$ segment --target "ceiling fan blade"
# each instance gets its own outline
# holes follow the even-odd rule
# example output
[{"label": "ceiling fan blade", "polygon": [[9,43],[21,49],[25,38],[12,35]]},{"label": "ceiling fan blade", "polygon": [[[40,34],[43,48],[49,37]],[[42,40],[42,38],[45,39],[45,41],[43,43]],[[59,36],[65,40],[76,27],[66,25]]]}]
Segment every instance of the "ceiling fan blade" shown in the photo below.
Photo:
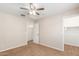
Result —
[{"label": "ceiling fan blade", "polygon": [[29,10],[27,8],[21,7],[20,8],[20,9]]},{"label": "ceiling fan blade", "polygon": [[44,8],[39,8],[36,10],[44,10]]},{"label": "ceiling fan blade", "polygon": [[21,14],[21,16],[25,16],[27,15]]},{"label": "ceiling fan blade", "polygon": [[37,15],[41,15],[37,12],[36,13]]}]

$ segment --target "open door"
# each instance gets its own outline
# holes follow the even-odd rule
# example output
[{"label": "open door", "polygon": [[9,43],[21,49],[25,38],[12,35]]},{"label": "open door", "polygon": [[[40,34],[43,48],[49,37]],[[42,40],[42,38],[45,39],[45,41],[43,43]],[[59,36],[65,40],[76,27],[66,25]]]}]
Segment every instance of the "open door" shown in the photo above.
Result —
[{"label": "open door", "polygon": [[34,22],[33,33],[32,34],[33,42],[35,43],[39,43],[39,23],[38,22]]}]

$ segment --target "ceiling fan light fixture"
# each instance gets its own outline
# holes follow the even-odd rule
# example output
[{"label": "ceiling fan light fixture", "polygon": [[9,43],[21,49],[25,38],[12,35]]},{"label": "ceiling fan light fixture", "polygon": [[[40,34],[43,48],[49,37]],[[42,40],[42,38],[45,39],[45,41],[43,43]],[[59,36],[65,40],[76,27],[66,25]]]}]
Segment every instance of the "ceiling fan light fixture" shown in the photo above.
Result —
[{"label": "ceiling fan light fixture", "polygon": [[[27,15],[40,15],[40,13],[37,11],[44,10],[44,8],[38,8],[38,5],[37,4],[30,3],[28,7],[25,5],[25,7],[22,7],[20,9],[26,10],[25,11],[28,10],[28,14]],[[29,8],[28,8],[29,7]]]},{"label": "ceiling fan light fixture", "polygon": [[37,15],[35,11],[32,11],[33,15]]},{"label": "ceiling fan light fixture", "polygon": [[33,10],[28,13],[31,15],[37,15],[35,10]]},{"label": "ceiling fan light fixture", "polygon": [[31,10],[30,12],[28,13],[32,15],[33,14]]}]

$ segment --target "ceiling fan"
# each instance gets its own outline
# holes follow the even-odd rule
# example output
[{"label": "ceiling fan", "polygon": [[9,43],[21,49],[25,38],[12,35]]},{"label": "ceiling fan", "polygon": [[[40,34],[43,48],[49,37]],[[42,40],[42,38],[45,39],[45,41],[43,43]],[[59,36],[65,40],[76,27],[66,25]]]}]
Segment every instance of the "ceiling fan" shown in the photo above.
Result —
[{"label": "ceiling fan", "polygon": [[[26,10],[30,11],[26,14],[31,15],[40,15],[38,12],[38,11],[46,9],[44,8],[36,8],[36,7],[33,3],[29,3],[29,8],[25,7],[20,7],[20,9]],[[25,16],[23,14],[20,15]]]}]

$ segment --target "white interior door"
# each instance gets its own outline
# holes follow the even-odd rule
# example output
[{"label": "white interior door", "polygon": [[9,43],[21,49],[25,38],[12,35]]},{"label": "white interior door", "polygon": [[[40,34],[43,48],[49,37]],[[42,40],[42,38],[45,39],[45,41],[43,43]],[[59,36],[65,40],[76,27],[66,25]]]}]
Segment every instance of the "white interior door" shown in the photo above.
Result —
[{"label": "white interior door", "polygon": [[35,43],[39,43],[39,24],[40,23],[36,22],[35,21],[33,30],[33,34],[32,37],[33,35],[33,40]]}]

